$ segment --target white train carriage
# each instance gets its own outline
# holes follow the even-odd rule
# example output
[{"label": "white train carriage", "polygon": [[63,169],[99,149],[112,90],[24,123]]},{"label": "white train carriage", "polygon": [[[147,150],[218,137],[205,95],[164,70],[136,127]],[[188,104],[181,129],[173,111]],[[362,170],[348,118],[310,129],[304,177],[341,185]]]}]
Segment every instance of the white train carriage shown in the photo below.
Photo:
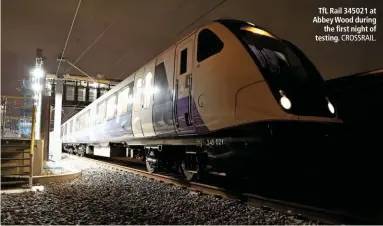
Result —
[{"label": "white train carriage", "polygon": [[[225,172],[242,167],[240,162],[256,157],[253,149],[263,142],[280,144],[280,139],[297,142],[295,134],[303,135],[307,139],[315,139],[329,133],[341,121],[337,118],[335,108],[327,97],[323,87],[324,81],[309,59],[293,44],[277,37],[269,32],[250,23],[233,20],[218,20],[207,24],[196,30],[130,75],[123,81],[70,119],[62,125],[62,138],[65,149],[87,150],[88,153],[111,157],[118,156],[138,157],[145,161],[149,171],[154,171],[163,165],[178,164],[188,180],[207,172]],[[241,152],[233,151],[239,148],[247,150],[245,155]]]}]

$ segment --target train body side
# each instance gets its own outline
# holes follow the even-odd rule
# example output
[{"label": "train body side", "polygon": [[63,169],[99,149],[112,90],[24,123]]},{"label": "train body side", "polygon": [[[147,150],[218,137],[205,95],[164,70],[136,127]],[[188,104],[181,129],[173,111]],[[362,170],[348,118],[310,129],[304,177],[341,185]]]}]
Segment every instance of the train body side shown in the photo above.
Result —
[{"label": "train body side", "polygon": [[[222,23],[212,22],[198,29],[182,40],[142,67],[104,95],[63,124],[63,143],[72,143],[93,144],[111,142],[125,142],[129,144],[131,140],[144,139],[168,139],[199,136],[254,123],[269,121],[308,121],[339,122],[338,118],[331,118],[306,115],[298,115],[284,111],[273,95],[270,85],[265,79],[260,69],[239,39],[226,27]],[[199,46],[212,44],[211,50]],[[210,38],[212,43],[203,43],[204,39]],[[199,51],[207,52],[204,56]],[[209,56],[209,50],[214,52]]]}]

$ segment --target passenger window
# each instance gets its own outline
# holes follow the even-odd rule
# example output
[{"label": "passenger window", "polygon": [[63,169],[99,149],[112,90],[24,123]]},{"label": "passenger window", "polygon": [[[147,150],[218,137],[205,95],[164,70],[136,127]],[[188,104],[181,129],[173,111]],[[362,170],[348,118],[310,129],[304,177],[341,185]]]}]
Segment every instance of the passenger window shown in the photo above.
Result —
[{"label": "passenger window", "polygon": [[69,121],[69,124],[67,133],[68,135],[71,134],[72,130],[72,121],[73,120]]},{"label": "passenger window", "polygon": [[187,48],[181,51],[180,67],[180,75],[181,75],[187,72]]},{"label": "passenger window", "polygon": [[127,113],[128,106],[129,96],[130,87],[126,87],[125,89],[118,94],[118,108],[117,106],[118,115],[123,115],[123,114]]},{"label": "passenger window", "polygon": [[89,128],[96,124],[97,116],[95,109],[94,111],[94,106],[91,110],[90,108],[89,118],[88,125]]},{"label": "passenger window", "polygon": [[98,105],[97,114],[97,123],[99,124],[103,122],[105,118],[105,102],[102,103]]},{"label": "passenger window", "polygon": [[83,124],[83,115],[82,115],[78,117],[79,121],[79,125],[78,129],[79,131],[82,130]]},{"label": "passenger window", "polygon": [[82,130],[83,129],[84,121],[84,115],[82,114],[79,118],[79,130]]},{"label": "passenger window", "polygon": [[85,114],[85,123],[84,128],[89,128],[90,120],[91,122],[90,117],[90,110],[87,110]]},{"label": "passenger window", "polygon": [[109,98],[107,102],[107,118],[108,120],[114,118],[115,114],[116,102],[116,96],[113,96]]},{"label": "passenger window", "polygon": [[200,32],[198,36],[197,59],[198,62],[201,62],[206,59],[218,53],[222,50],[224,45],[223,43],[217,35],[210,30],[209,29],[205,29]]},{"label": "passenger window", "polygon": [[75,123],[75,130],[76,132],[80,130],[80,117],[77,117]]},{"label": "passenger window", "polygon": [[84,129],[85,128],[86,116],[84,113],[81,117],[81,129]]},{"label": "passenger window", "polygon": [[78,127],[77,131],[80,131],[82,128],[82,115],[78,116],[77,120],[78,118]]}]

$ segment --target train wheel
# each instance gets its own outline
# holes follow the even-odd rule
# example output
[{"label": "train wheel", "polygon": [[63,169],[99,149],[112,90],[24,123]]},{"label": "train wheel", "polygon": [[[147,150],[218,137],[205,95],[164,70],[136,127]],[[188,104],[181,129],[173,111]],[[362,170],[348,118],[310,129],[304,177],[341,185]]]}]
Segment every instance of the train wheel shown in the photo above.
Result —
[{"label": "train wheel", "polygon": [[148,172],[153,173],[157,171],[158,171],[158,159],[156,157],[155,152],[154,150],[150,150],[146,157],[146,161],[145,159],[146,165],[146,169],[147,167]]},{"label": "train wheel", "polygon": [[192,181],[196,179],[197,177],[197,172],[189,171],[191,170],[186,169],[186,162],[184,158],[180,164],[180,169],[181,173],[187,181]]}]

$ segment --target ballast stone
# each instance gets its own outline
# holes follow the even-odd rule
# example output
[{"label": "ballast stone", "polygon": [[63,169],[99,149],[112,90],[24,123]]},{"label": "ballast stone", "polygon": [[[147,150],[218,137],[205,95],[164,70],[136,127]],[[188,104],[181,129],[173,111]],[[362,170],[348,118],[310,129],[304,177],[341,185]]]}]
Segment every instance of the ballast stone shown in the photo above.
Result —
[{"label": "ballast stone", "polygon": [[236,201],[219,198],[209,195],[191,195],[193,191],[181,189],[177,186],[173,186],[128,173],[123,173],[82,159],[69,160],[83,168],[82,176],[70,182],[48,184],[43,192],[35,193],[30,192],[18,194],[6,194],[2,196],[1,205],[2,218],[0,223],[5,224],[89,224],[95,225],[106,224],[124,225],[131,224],[237,224],[318,224],[318,222],[299,220],[295,217],[268,209],[242,204]]}]

